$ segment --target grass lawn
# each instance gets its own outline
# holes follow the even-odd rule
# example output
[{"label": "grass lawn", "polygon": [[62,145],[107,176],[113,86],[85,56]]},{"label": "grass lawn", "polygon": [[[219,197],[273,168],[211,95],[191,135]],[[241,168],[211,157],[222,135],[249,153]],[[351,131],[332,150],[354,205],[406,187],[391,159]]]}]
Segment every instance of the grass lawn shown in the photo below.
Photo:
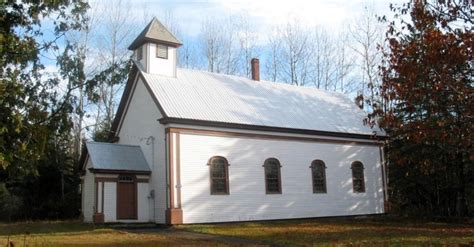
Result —
[{"label": "grass lawn", "polygon": [[190,231],[236,237],[268,242],[291,245],[342,246],[436,246],[474,246],[474,224],[467,224],[439,223],[422,220],[416,220],[380,217],[372,217],[368,218],[332,218],[296,220],[237,223],[211,224],[177,226]]},{"label": "grass lawn", "polygon": [[[354,219],[346,218],[335,218],[277,221],[233,223],[189,225],[177,226],[170,229],[155,229],[137,230],[115,229],[106,225],[98,226],[72,221],[34,222],[25,222],[5,224],[0,224],[0,247],[6,246],[7,240],[13,241],[16,247],[21,246],[173,246],[177,245],[196,246],[209,246],[242,245],[242,242],[228,237],[247,239],[248,243],[265,243],[293,245],[344,246],[474,246],[474,224],[467,224],[439,223],[427,221],[380,217]],[[204,235],[195,233],[205,233],[214,235]]]},{"label": "grass lawn", "polygon": [[[8,240],[12,241],[15,247],[32,246],[163,246],[186,245],[202,246],[203,245],[210,245],[214,244],[207,240],[177,237],[169,234],[149,232],[137,233],[122,229],[116,229],[106,226],[97,226],[71,221],[58,221],[54,222],[26,222],[6,224],[0,224],[0,247],[6,246]],[[158,232],[163,232],[164,230]]]}]

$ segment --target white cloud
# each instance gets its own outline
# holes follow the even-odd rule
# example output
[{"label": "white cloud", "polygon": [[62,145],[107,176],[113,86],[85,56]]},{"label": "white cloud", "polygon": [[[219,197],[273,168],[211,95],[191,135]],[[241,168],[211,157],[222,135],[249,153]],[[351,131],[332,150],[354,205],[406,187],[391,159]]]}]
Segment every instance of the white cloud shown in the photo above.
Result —
[{"label": "white cloud", "polygon": [[[307,26],[323,26],[329,29],[336,29],[342,25],[354,20],[356,16],[362,12],[366,5],[372,6],[376,13],[382,15],[388,13],[390,2],[402,2],[405,0],[160,0],[156,1],[146,0],[122,0],[125,5],[130,4],[132,7],[126,12],[138,26],[145,25],[154,15],[164,22],[167,15],[172,14],[175,24],[180,26],[183,32],[190,36],[197,36],[200,32],[201,23],[208,18],[213,17],[236,15],[248,15],[252,22],[264,30],[269,30],[271,26],[284,24],[288,19],[298,18]],[[111,4],[118,3],[110,0],[92,0],[91,4],[93,8],[100,3]]]},{"label": "white cloud", "polygon": [[290,18],[297,18],[304,22],[307,26],[324,25],[336,25],[345,20],[348,15],[347,11],[342,2],[313,1],[295,0],[291,1],[279,0],[265,0],[257,1],[245,0],[241,2],[227,1],[221,1],[222,6],[229,12],[245,13],[266,25],[279,25],[285,23]]}]

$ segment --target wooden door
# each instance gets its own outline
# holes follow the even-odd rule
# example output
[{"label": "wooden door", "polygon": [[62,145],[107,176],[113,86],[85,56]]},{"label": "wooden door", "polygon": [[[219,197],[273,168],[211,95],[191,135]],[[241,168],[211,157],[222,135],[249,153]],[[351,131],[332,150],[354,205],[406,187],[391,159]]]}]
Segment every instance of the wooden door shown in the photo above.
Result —
[{"label": "wooden door", "polygon": [[125,179],[120,177],[117,186],[117,219],[137,219],[137,192],[135,179],[129,179],[129,177]]}]

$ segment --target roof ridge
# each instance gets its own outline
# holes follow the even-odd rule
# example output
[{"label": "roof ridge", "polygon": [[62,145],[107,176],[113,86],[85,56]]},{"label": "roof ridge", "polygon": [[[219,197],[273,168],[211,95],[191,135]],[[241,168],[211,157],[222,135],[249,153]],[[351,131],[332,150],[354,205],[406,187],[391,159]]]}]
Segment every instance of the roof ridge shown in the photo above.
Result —
[{"label": "roof ridge", "polygon": [[[318,91],[324,93],[332,94],[344,97],[344,98],[348,98],[345,94],[338,92],[325,90],[323,89],[310,86],[303,85],[301,86],[295,85],[280,81],[271,81],[265,80],[255,81],[250,78],[244,76],[227,74],[223,73],[214,72],[197,69],[183,68],[176,68],[179,70],[185,70],[195,72],[205,73],[213,75],[228,77],[243,79],[244,79],[249,82],[251,82],[267,84],[270,86],[279,86],[300,90],[304,90],[306,89]],[[144,72],[146,74],[150,74],[145,72]]]}]

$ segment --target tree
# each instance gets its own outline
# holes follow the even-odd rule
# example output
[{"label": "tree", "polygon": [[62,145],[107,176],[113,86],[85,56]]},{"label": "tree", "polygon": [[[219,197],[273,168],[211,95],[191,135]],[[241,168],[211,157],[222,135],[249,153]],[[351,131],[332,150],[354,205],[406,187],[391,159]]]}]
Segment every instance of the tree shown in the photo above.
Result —
[{"label": "tree", "polygon": [[342,28],[337,37],[336,48],[335,50],[337,51],[334,57],[335,67],[334,90],[346,94],[354,92],[357,84],[354,79],[353,76],[355,64],[355,56],[351,51],[349,45],[352,41],[348,32],[346,28]]},{"label": "tree", "polygon": [[[474,135],[474,114],[473,99],[474,95],[473,66],[474,35],[472,31],[473,20],[471,15],[472,5],[471,1],[443,1],[414,0],[398,7],[390,6],[395,15],[394,20],[389,22],[387,34],[388,50],[384,51],[383,63],[381,67],[382,78],[381,93],[386,106],[378,106],[370,117],[372,123],[379,121],[381,126],[387,131],[389,138],[387,143],[392,197],[392,203],[399,212],[420,214],[450,216],[464,216],[473,213],[474,149],[473,145]],[[410,18],[404,17],[408,13]]]},{"label": "tree", "polygon": [[281,60],[280,54],[281,46],[281,41],[276,33],[276,29],[270,37],[269,35],[268,42],[269,49],[268,56],[269,62],[267,62],[265,66],[266,70],[266,73],[265,73],[268,78],[268,80],[275,82],[279,79],[280,75],[280,70],[282,65]]},{"label": "tree", "polygon": [[[19,202],[10,208],[14,208],[18,212],[27,213],[32,211],[27,203],[27,192],[31,188],[28,183],[30,179],[39,177],[41,165],[52,160],[61,160],[70,154],[63,149],[70,149],[69,142],[61,143],[62,149],[51,149],[51,145],[55,144],[60,139],[70,140],[70,132],[72,125],[70,118],[76,98],[74,92],[82,83],[83,71],[81,71],[82,58],[77,53],[76,45],[70,44],[65,44],[63,49],[59,44],[64,40],[66,33],[72,30],[79,30],[84,27],[85,13],[88,7],[87,2],[75,1],[2,1],[0,11],[2,18],[0,18],[2,38],[0,42],[0,79],[0,182],[10,195],[22,199],[23,203]],[[61,69],[61,75],[46,76],[45,66],[40,58],[45,55],[58,56],[57,63]],[[53,33],[44,34],[42,26],[48,24],[54,29]],[[70,57],[66,61],[63,57]],[[75,70],[69,70],[73,66]],[[54,169],[65,170],[60,168]]]},{"label": "tree", "polygon": [[229,74],[239,74],[239,51],[240,51],[238,34],[239,28],[238,22],[239,18],[234,16],[227,16],[220,18],[210,18],[203,22],[201,28],[201,39],[202,43],[201,46],[208,66],[208,71],[213,72]]},{"label": "tree", "polygon": [[[79,1],[72,2],[66,1],[54,1],[41,3],[3,2],[1,10],[2,16],[1,22],[2,29],[0,69],[1,77],[0,111],[2,115],[0,132],[1,138],[0,164],[3,169],[15,162],[28,162],[41,158],[48,135],[47,124],[54,120],[63,120],[59,117],[67,110],[69,101],[72,97],[71,91],[75,89],[74,85],[67,89],[61,100],[58,100],[58,93],[54,88],[60,84],[60,78],[43,78],[42,73],[45,68],[40,59],[40,54],[53,50],[58,50],[57,41],[61,39],[69,30],[82,28],[83,15],[87,7],[86,3]],[[54,37],[50,39],[44,35],[41,29],[41,21],[50,16],[55,16],[54,27]],[[71,45],[66,49],[72,49]]]},{"label": "tree", "polygon": [[303,25],[299,19],[293,18],[295,19],[288,20],[284,27],[275,27],[273,36],[272,34],[269,39],[270,48],[268,57],[270,61],[266,67],[271,81],[275,81],[280,80],[294,85],[301,86],[306,84],[311,81],[310,75],[311,73],[311,59],[313,55],[313,51],[312,47],[313,37],[311,32],[307,32],[307,28],[303,26]]},{"label": "tree", "polygon": [[128,45],[132,42],[134,26],[130,23],[130,16],[125,14],[127,10],[131,8],[129,3],[119,0],[120,1],[106,2],[98,5],[95,7],[102,11],[101,18],[97,23],[95,39],[98,49],[97,56],[92,57],[95,64],[99,64],[99,70],[91,80],[97,84],[95,102],[96,109],[95,118],[95,125],[93,131],[93,136],[96,141],[108,141],[112,124],[118,105],[119,97],[124,87],[131,66],[130,61],[131,52],[127,50]]},{"label": "tree", "polygon": [[320,27],[316,27],[314,31],[314,40],[312,44],[314,51],[313,56],[306,59],[310,59],[314,69],[313,78],[314,85],[318,88],[324,89],[330,91],[335,83],[335,77],[336,65],[335,61],[336,53],[332,38],[324,28]]},{"label": "tree", "polygon": [[202,47],[204,55],[207,61],[207,71],[221,73],[223,61],[222,63],[224,48],[224,43],[222,35],[224,31],[221,24],[220,26],[217,21],[213,19],[207,19],[202,25],[201,29],[202,41]]},{"label": "tree", "polygon": [[239,47],[239,67],[241,68],[238,72],[238,74],[245,76],[250,79],[251,73],[251,65],[250,63],[251,59],[257,57],[258,54],[257,49],[257,45],[256,45],[258,37],[254,24],[250,22],[250,16],[243,15],[236,18],[237,20],[237,27],[238,31],[237,34],[240,46]]},{"label": "tree", "polygon": [[310,32],[305,32],[305,28],[298,19],[294,19],[287,22],[285,27],[283,29],[279,29],[280,38],[282,39],[281,43],[282,61],[281,59],[282,64],[281,71],[283,78],[283,80],[293,85],[299,86],[304,85],[309,81],[310,69],[310,59],[313,55],[313,51],[311,48],[312,37]]},{"label": "tree", "polygon": [[378,67],[380,65],[382,58],[382,54],[379,49],[378,46],[383,43],[383,35],[381,23],[378,22],[375,12],[370,6],[364,6],[364,12],[354,20],[351,26],[351,35],[354,42],[351,46],[357,57],[357,64],[360,72],[358,77],[360,82],[359,84],[357,100],[360,107],[365,109],[367,111],[372,111],[372,104],[381,104],[380,95],[378,91],[380,87],[381,80]]}]

